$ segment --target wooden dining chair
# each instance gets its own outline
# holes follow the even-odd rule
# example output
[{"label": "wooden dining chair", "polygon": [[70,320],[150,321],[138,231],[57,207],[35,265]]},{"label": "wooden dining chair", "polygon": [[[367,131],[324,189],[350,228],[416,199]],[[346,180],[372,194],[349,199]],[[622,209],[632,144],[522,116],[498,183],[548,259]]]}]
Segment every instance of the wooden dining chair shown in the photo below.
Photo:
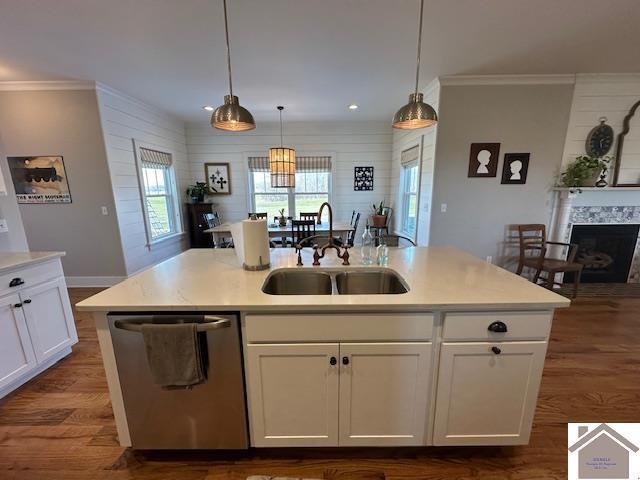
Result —
[{"label": "wooden dining chair", "polygon": [[315,236],[315,226],[316,224],[314,220],[292,220],[291,225],[292,229],[291,236],[293,240],[293,247],[309,237]]},{"label": "wooden dining chair", "polygon": [[[353,247],[355,243],[355,238],[358,226],[361,216],[360,212],[356,213],[354,209],[354,213],[352,216],[351,225],[353,228],[353,230],[349,231],[347,235],[346,241],[346,245]],[[340,237],[334,237],[334,243],[339,246],[343,246],[344,240]]]},{"label": "wooden dining chair", "polygon": [[248,214],[248,218],[250,219],[254,216],[258,219],[267,219],[268,217],[268,213],[266,212],[258,212],[260,213],[254,212],[249,212]]},{"label": "wooden dining chair", "polygon": [[[563,285],[555,280],[556,274],[574,272],[573,292],[572,297],[577,297],[583,265],[574,261],[579,245],[560,242],[547,241],[546,236],[546,227],[542,224],[523,224],[517,226],[519,246],[519,259],[516,274],[521,275],[525,267],[535,270],[533,282],[551,290],[557,285]],[[564,258],[554,258],[550,255],[549,246],[554,246],[563,252]]]},{"label": "wooden dining chair", "polygon": [[321,220],[318,216],[318,212],[301,212],[300,215],[300,220],[312,220],[316,222],[319,226],[321,224]]}]

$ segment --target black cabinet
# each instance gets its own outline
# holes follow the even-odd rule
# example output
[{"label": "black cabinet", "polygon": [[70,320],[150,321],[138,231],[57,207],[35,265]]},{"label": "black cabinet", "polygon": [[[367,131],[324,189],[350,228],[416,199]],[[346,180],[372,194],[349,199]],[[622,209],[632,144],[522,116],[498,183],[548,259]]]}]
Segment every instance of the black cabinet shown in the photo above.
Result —
[{"label": "black cabinet", "polygon": [[204,233],[204,230],[209,228],[208,224],[205,218],[205,214],[213,212],[213,203],[194,203],[192,204],[187,204],[190,242],[190,248],[213,248],[213,236],[209,233]]}]

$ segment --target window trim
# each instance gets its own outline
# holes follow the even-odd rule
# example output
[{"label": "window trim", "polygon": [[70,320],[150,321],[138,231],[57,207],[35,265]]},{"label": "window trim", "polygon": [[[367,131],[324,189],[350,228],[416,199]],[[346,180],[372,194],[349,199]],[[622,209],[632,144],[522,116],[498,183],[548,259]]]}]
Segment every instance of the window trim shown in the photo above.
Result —
[{"label": "window trim", "polygon": [[[400,212],[398,229],[401,234],[410,238],[417,244],[420,213],[420,201],[421,187],[422,183],[421,178],[423,158],[424,140],[424,135],[420,135],[417,142],[413,142],[403,147],[401,152],[411,149],[418,146],[418,158],[405,165],[400,164],[399,188]],[[406,190],[405,192],[406,176],[406,169],[410,166],[417,166],[417,172],[416,209],[416,213],[415,228],[413,233],[405,231],[405,210],[407,207],[405,204]]]},{"label": "window trim", "polygon": [[[178,183],[174,161],[176,157],[172,150],[143,142],[133,138],[134,155],[138,182],[138,190],[140,197],[145,228],[146,242],[146,246],[150,249],[155,245],[184,235],[184,231]],[[170,187],[173,191],[171,196],[172,198],[172,213],[174,217],[175,226],[175,230],[159,237],[153,238],[148,209],[146,202],[145,187],[143,177],[141,148],[159,151],[170,155],[172,159],[172,163],[168,170],[168,176]]]},{"label": "window trim", "polygon": [[[244,159],[243,163],[246,177],[248,182],[247,197],[248,212],[256,212],[255,201],[255,190],[252,172],[249,169],[249,158],[254,157],[265,157],[265,152],[243,152]],[[333,194],[334,176],[337,160],[337,156],[335,152],[300,152],[296,151],[296,156],[303,157],[312,157],[316,156],[321,157],[331,157],[331,169],[329,173],[329,183],[328,202],[332,204]],[[296,212],[295,205],[295,190],[292,188],[283,189],[283,194],[286,192],[288,200],[288,209],[290,217],[297,218],[299,212]]]}]

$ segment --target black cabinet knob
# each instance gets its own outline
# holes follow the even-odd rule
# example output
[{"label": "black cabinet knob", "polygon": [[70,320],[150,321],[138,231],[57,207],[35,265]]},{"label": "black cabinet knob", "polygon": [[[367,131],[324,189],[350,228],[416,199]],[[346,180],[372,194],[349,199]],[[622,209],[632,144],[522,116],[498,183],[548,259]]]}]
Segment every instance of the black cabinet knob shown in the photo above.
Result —
[{"label": "black cabinet knob", "polygon": [[22,307],[22,303],[17,303],[13,305],[14,308],[18,308]]},{"label": "black cabinet knob", "polygon": [[330,365],[335,366],[337,364],[337,360],[335,356],[334,358],[333,355],[330,359]]},{"label": "black cabinet knob", "polygon": [[501,353],[501,349],[498,347],[495,346],[491,348],[491,350],[494,354],[499,355]]},{"label": "black cabinet knob", "polygon": [[14,287],[22,285],[25,283],[23,279],[17,277],[12,279],[9,284],[9,287]]},{"label": "black cabinet knob", "polygon": [[349,363],[349,358],[346,356],[345,355],[342,359],[343,366],[344,365],[348,365]]},{"label": "black cabinet knob", "polygon": [[488,326],[488,330],[492,332],[499,333],[504,333],[508,331],[507,326],[506,324],[500,321],[495,321]]},{"label": "black cabinet knob", "polygon": [[30,299],[26,299],[22,301],[24,302],[22,303],[27,304],[29,304],[33,301]]}]

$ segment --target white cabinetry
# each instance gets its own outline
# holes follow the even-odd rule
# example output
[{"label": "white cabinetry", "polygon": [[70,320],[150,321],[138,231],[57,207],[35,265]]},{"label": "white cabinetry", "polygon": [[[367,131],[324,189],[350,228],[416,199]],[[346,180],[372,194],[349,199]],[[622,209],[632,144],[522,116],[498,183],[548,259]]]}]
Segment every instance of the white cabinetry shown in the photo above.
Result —
[{"label": "white cabinetry", "polygon": [[70,352],[70,347],[77,342],[77,334],[59,258],[55,258],[40,264],[16,268],[0,275],[0,293],[9,293],[0,299],[0,398],[19,386]]},{"label": "white cabinetry", "polygon": [[0,299],[0,389],[8,385],[21,376],[27,373],[36,366],[36,360],[29,336],[25,319],[22,309],[13,306],[20,303],[19,295],[6,295]]}]

